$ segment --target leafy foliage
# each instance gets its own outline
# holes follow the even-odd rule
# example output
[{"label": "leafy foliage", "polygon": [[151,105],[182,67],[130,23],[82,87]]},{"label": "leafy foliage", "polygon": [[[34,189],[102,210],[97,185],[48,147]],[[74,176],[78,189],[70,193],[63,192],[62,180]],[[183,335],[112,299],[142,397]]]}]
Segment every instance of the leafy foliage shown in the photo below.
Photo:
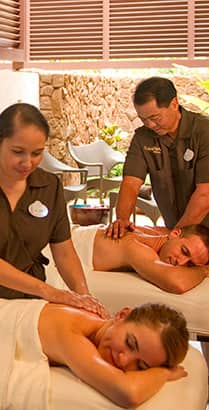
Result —
[{"label": "leafy foliage", "polygon": [[121,151],[120,145],[119,143],[123,140],[128,138],[128,133],[119,128],[117,124],[108,124],[103,128],[99,129],[99,137],[103,140],[114,149],[117,150]]}]

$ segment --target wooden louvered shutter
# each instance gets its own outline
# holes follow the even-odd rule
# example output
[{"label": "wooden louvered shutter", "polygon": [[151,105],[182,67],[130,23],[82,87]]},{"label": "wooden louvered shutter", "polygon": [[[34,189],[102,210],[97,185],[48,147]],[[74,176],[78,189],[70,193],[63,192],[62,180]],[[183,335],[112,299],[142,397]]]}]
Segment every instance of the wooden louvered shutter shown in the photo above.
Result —
[{"label": "wooden louvered shutter", "polygon": [[[20,0],[0,0],[0,60],[4,60],[6,59],[11,60],[15,59],[16,60],[23,60],[24,56],[23,43],[21,33],[21,3],[24,3]],[[22,31],[23,29],[23,22],[22,24]]]},{"label": "wooden louvered shutter", "polygon": [[103,0],[83,0],[78,1],[60,0],[30,0],[30,60],[83,60],[102,59],[103,51]]},{"label": "wooden louvered shutter", "polygon": [[194,50],[194,56],[197,57],[201,57],[208,58],[209,56],[209,1],[207,0],[196,0],[195,3],[195,19],[194,40],[195,45]]},{"label": "wooden louvered shutter", "polygon": [[110,58],[134,59],[157,58],[187,57],[187,1],[175,0],[165,1],[153,0],[145,1],[131,0],[127,1],[119,0],[110,0]]}]

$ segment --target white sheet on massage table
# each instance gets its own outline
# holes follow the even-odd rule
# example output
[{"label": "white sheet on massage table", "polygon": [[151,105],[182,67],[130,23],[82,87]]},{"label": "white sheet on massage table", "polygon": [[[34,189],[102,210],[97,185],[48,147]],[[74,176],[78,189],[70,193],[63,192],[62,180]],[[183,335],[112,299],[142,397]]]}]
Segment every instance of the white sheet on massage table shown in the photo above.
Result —
[{"label": "white sheet on massage table", "polygon": [[[201,354],[195,349],[191,347],[186,358],[184,363],[189,373],[187,377],[175,382],[170,382],[163,386],[160,392],[144,403],[137,408],[139,410],[179,410],[205,410],[207,397],[207,370],[205,362]],[[51,368],[52,383],[51,398],[51,410],[115,410],[121,408],[112,403],[107,399],[96,391],[76,378],[67,368]]]},{"label": "white sheet on massage table", "polygon": [[[130,272],[114,272],[92,271],[85,271],[90,290],[97,297],[114,313],[124,306],[134,306],[148,302],[155,302],[166,303],[183,312],[187,320],[189,330],[195,339],[196,334],[209,335],[209,279],[206,278],[203,282],[193,289],[181,295],[177,295],[166,292],[140,278],[137,274]],[[52,262],[47,268],[47,281],[55,286],[63,288],[64,284]],[[48,251],[46,256],[49,256]]]},{"label": "white sheet on massage table", "polygon": [[156,302],[165,303],[183,312],[187,320],[189,331],[195,335],[197,334],[209,335],[209,279],[206,279],[195,288],[181,295],[172,294],[164,291],[154,285],[139,278],[137,274],[133,273],[115,272],[105,272],[93,271],[87,273],[87,278],[91,291],[107,306],[114,312],[126,305],[131,307],[140,304],[148,302]]}]

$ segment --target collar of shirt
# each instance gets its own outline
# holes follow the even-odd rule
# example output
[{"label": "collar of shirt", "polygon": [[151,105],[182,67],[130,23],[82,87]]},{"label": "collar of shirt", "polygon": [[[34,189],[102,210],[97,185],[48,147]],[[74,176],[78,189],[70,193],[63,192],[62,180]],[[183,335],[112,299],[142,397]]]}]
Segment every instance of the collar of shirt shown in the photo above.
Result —
[{"label": "collar of shirt", "polygon": [[33,187],[41,187],[48,186],[50,182],[50,180],[49,176],[51,176],[52,175],[48,173],[40,168],[38,168],[32,172],[29,176],[27,181],[27,185]]},{"label": "collar of shirt", "polygon": [[173,138],[167,134],[166,135],[162,137],[158,136],[162,144],[163,144],[169,148],[173,145],[174,147],[176,144],[177,140],[182,139],[186,139],[190,136],[191,132],[191,124],[193,121],[194,113],[190,111],[185,110],[182,106],[178,106],[181,112],[181,117],[176,137],[174,138]]}]

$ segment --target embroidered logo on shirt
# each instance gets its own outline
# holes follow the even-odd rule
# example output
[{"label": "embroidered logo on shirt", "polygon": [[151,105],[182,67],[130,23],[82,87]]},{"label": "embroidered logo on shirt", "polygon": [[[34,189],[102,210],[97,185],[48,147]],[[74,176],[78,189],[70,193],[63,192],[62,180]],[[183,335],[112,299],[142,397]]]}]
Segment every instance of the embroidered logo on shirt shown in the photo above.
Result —
[{"label": "embroidered logo on shirt", "polygon": [[42,218],[47,216],[48,214],[48,208],[43,204],[39,201],[37,200],[28,206],[28,210],[31,215],[35,217]]},{"label": "embroidered logo on shirt", "polygon": [[153,152],[155,154],[161,154],[161,148],[157,146],[150,147],[145,145],[143,148],[145,152],[146,151]]}]

